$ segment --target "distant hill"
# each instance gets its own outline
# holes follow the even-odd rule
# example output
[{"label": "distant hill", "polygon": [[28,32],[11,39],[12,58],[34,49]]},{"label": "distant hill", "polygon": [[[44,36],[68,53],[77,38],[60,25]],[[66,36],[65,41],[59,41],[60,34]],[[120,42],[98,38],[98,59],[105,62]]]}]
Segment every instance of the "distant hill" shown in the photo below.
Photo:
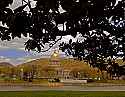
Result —
[{"label": "distant hill", "polygon": [[6,62],[0,62],[0,67],[12,67],[14,66],[10,63]]}]

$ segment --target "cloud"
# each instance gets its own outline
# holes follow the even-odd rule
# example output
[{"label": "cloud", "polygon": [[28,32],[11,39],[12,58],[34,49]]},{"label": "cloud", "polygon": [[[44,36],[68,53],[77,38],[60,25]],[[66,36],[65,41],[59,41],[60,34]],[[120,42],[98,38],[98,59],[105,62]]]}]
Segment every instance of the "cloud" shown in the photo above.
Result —
[{"label": "cloud", "polygon": [[[0,41],[0,55],[1,61],[9,62],[13,64],[20,64],[26,62],[31,61],[35,59],[42,58],[49,58],[51,54],[52,54],[55,49],[58,49],[58,46],[61,41],[54,45],[49,51],[45,52],[38,53],[34,51],[29,51],[31,52],[25,51],[25,47],[24,44],[28,39],[29,38],[24,38],[24,37],[22,38],[16,38],[10,41]],[[63,52],[60,51],[61,58],[62,57],[64,57],[65,56]],[[68,40],[70,38],[63,38],[64,40]],[[48,45],[47,47],[46,45],[44,49],[48,49]]]},{"label": "cloud", "polygon": [[0,56],[0,62],[7,62],[11,63],[11,59],[4,56]]},{"label": "cloud", "polygon": [[24,57],[15,59],[18,64],[29,62],[37,59],[38,58],[40,57],[35,57],[35,58],[28,56],[29,57]]},{"label": "cloud", "polygon": [[[43,53],[44,52],[38,53],[37,53],[33,51],[29,52],[25,51],[25,48],[24,43],[30,38],[28,37],[29,38],[24,37],[20,38],[16,38],[10,41],[0,41],[0,61],[5,61],[16,64],[21,63],[32,60],[39,58],[50,57],[50,56],[55,49],[58,49],[58,46],[60,42],[65,41],[67,42],[69,39],[69,38],[73,38],[69,36],[65,37],[62,38],[64,39],[60,41],[56,44],[48,51]],[[21,5],[22,4],[22,0],[14,0],[13,4],[10,6],[13,10],[14,9]],[[35,2],[32,2],[32,7],[35,6]],[[47,46],[45,46],[44,50],[50,48]],[[63,56],[65,55],[61,53],[63,52],[60,52],[61,56]],[[60,10],[62,11],[61,7]]]},{"label": "cloud", "polygon": [[[8,48],[15,49],[20,49],[20,50],[26,46],[23,44],[30,38],[26,38],[22,37],[23,38],[17,38],[13,39],[10,41],[0,41],[0,49],[5,49],[3,48],[8,49]],[[23,50],[24,50],[25,49],[23,49]]]},{"label": "cloud", "polygon": [[24,57],[22,58],[17,58],[16,60],[21,62],[21,61],[25,63],[25,62],[29,62],[35,60],[34,58],[30,57]]},{"label": "cloud", "polygon": [[0,56],[0,59],[4,59],[5,57],[4,56]]},{"label": "cloud", "polygon": [[21,47],[23,48],[19,48],[19,50],[25,50],[25,47]]},{"label": "cloud", "polygon": [[10,63],[14,65],[16,65],[28,62],[34,60],[35,60],[35,59],[28,57],[16,58],[11,58],[13,57],[10,58],[2,56],[0,56],[0,62],[6,62]]},{"label": "cloud", "polygon": [[13,2],[11,6],[10,4],[10,8],[14,9],[21,5],[22,4],[22,0],[13,0]]}]

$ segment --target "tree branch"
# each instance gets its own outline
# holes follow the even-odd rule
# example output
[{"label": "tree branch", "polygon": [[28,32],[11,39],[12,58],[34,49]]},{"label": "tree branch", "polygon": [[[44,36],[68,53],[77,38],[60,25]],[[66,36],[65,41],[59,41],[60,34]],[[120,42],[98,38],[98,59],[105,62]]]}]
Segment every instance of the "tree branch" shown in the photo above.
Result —
[{"label": "tree branch", "polygon": [[51,49],[58,41],[62,39],[62,36],[53,43],[49,44],[49,48],[45,50],[44,50],[40,52],[45,52]]}]

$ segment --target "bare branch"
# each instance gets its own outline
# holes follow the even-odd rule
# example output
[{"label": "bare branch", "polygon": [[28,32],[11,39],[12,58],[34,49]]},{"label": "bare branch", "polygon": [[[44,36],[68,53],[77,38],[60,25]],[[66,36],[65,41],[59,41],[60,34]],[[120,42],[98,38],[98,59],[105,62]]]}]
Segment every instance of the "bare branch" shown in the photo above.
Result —
[{"label": "bare branch", "polygon": [[60,38],[55,41],[54,42],[54,43],[49,44],[49,48],[45,50],[44,50],[40,52],[45,52],[51,49],[58,41],[62,39],[62,35]]}]

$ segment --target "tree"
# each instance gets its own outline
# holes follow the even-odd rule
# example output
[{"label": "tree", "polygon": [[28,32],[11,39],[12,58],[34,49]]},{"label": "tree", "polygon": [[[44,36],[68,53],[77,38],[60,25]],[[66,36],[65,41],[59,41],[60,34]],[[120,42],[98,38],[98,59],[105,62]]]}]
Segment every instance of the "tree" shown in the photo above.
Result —
[{"label": "tree", "polygon": [[[1,6],[0,9],[0,22],[1,20],[3,25],[6,23],[7,27],[0,26],[0,36],[1,40],[10,40],[16,37],[22,38],[21,37],[22,34],[26,37],[30,36],[30,38],[25,44],[26,49],[30,50],[34,50],[34,49],[40,52],[49,50],[50,48],[60,40],[61,40],[62,36],[69,35],[75,37],[79,34],[78,33],[82,35],[82,41],[77,40],[76,42],[72,42],[72,40],[69,41],[69,43],[64,43],[60,44],[60,49],[63,51],[67,51],[69,55],[71,55],[81,60],[87,60],[90,64],[92,67],[97,66],[98,60],[103,59],[105,63],[108,58],[121,57],[125,60],[125,12],[125,4],[124,0],[121,0],[117,2],[117,0],[34,0],[37,2],[35,7],[33,9],[31,6],[30,2],[27,2],[24,0],[26,3],[26,5],[21,6],[14,10],[14,11],[9,8],[6,8],[8,4],[12,4],[12,0],[7,0],[5,1],[1,0],[0,5],[4,4],[6,5]],[[23,10],[26,6],[29,6],[31,12],[27,12]],[[49,48],[47,50],[43,50],[43,49],[47,43],[49,44]],[[61,6],[64,11],[63,13],[59,11],[60,7]],[[64,25],[62,26],[63,30],[60,30],[59,27],[60,24]],[[61,37],[57,39],[57,36]]]},{"label": "tree", "polygon": [[118,80],[120,75],[121,75],[120,72],[122,72],[122,71],[119,65],[118,66],[118,62],[117,64],[114,59],[112,62],[111,58],[109,61],[108,59],[108,64],[106,70],[110,75],[110,79],[114,78],[112,77],[115,76],[113,77],[118,77]]}]

